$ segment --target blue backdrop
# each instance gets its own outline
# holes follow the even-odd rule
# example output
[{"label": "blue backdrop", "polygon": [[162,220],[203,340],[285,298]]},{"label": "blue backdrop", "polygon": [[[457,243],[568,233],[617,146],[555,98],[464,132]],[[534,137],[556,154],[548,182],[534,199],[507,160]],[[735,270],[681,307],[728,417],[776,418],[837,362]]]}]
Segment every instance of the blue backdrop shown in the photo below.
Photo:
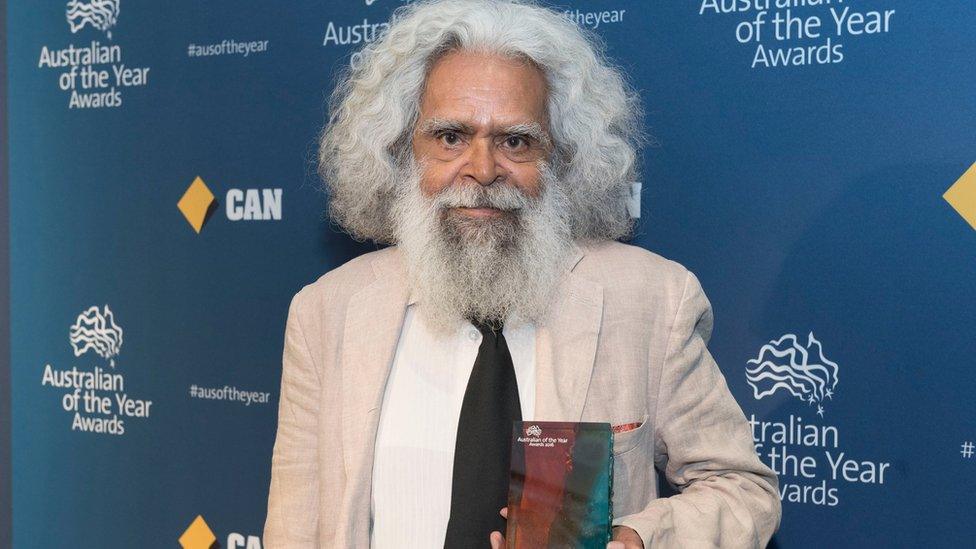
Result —
[{"label": "blue backdrop", "polygon": [[[15,0],[5,4],[2,174],[9,215],[9,246],[0,245],[9,285],[9,359],[0,372],[0,531],[0,546],[29,547],[180,547],[202,547],[214,537],[222,547],[260,548],[275,431],[283,329],[289,299],[300,287],[372,246],[355,243],[327,222],[313,164],[316,138],[337,68],[365,41],[378,37],[397,0],[97,2]],[[971,498],[976,491],[976,375],[976,131],[976,10],[972,2],[885,0],[678,0],[579,0],[565,3],[566,15],[599,34],[641,93],[653,142],[644,152],[640,226],[633,242],[681,262],[699,275],[716,313],[711,349],[752,425],[760,457],[779,472],[785,514],[773,544],[780,547],[972,546],[976,528]]]}]

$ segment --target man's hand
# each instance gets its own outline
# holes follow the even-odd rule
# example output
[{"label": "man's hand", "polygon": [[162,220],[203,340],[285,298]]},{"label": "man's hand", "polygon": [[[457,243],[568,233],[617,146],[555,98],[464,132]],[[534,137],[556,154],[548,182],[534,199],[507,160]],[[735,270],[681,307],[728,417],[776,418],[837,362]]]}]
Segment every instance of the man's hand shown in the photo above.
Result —
[{"label": "man's hand", "polygon": [[[625,526],[618,526],[613,528],[612,533],[612,541],[607,544],[607,549],[644,549],[643,541],[635,530]],[[492,549],[504,549],[505,543],[505,538],[500,532],[495,531],[490,534],[490,543]],[[507,519],[507,507],[501,509],[500,514]]]},{"label": "man's hand", "polygon": [[607,545],[607,549],[644,549],[644,545],[642,539],[636,531],[626,526],[615,526],[612,531],[612,541]]}]

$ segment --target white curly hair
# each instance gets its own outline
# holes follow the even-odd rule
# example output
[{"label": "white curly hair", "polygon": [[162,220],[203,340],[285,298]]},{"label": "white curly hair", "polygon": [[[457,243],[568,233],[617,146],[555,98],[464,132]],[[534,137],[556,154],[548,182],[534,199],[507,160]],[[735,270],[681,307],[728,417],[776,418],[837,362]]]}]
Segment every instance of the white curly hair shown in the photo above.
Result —
[{"label": "white curly hair", "polygon": [[528,60],[542,71],[548,83],[547,105],[553,149],[549,163],[567,199],[567,221],[574,239],[617,239],[629,236],[633,224],[626,206],[632,181],[637,179],[637,150],[641,140],[639,100],[620,71],[609,62],[599,39],[558,12],[530,1],[492,0],[426,0],[404,5],[395,11],[387,33],[361,51],[360,61],[343,72],[331,97],[329,120],[320,136],[319,171],[328,192],[331,217],[355,238],[396,245],[395,203],[404,196],[411,157],[411,141],[426,78],[434,62],[449,51],[472,50]]}]

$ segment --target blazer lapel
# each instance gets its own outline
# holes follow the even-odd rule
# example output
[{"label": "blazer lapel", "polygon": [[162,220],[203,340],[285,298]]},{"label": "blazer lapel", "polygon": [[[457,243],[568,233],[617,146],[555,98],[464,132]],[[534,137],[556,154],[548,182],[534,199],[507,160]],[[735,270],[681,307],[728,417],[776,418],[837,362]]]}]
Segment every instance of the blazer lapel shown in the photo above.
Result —
[{"label": "blazer lapel", "polygon": [[369,513],[374,446],[383,394],[403,322],[409,294],[406,277],[387,261],[379,260],[373,265],[378,275],[375,281],[352,296],[349,301],[341,354],[342,382],[342,441],[343,460],[348,482],[342,503],[342,510],[347,518],[347,546],[368,546]]},{"label": "blazer lapel", "polygon": [[603,303],[603,287],[599,283],[584,279],[573,272],[583,253],[578,250],[570,263],[570,270],[565,275],[548,322],[537,329],[536,418],[540,421],[581,421],[582,414],[591,377],[602,319]]}]

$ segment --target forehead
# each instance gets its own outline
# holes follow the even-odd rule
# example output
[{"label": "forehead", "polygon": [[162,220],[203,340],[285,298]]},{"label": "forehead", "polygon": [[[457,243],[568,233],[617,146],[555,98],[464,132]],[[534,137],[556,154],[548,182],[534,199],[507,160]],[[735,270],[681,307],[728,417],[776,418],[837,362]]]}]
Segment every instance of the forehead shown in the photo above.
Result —
[{"label": "forehead", "polygon": [[543,73],[533,64],[527,61],[486,53],[460,51],[449,53],[438,59],[430,70],[420,105],[421,118],[442,118],[468,123],[475,126],[513,124],[531,122],[546,123],[546,107],[547,85]]}]

